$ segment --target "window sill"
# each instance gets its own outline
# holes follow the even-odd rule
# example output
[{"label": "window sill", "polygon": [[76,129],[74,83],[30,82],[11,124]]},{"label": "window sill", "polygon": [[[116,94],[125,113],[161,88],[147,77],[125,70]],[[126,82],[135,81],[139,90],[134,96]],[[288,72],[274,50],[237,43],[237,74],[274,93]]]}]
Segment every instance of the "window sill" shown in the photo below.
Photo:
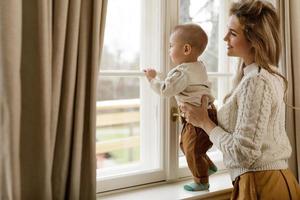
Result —
[{"label": "window sill", "polygon": [[141,200],[139,199],[148,200],[154,200],[152,199],[161,200],[174,200],[178,199],[183,200],[188,200],[199,199],[206,200],[215,199],[213,200],[222,199],[229,199],[232,189],[232,185],[230,177],[228,173],[223,173],[221,174],[217,174],[210,177],[210,191],[192,192],[184,191],[183,186],[186,184],[191,182],[191,180],[180,181],[178,182],[165,184],[156,184],[151,186],[133,190],[129,191],[121,191],[117,193],[111,194],[97,194],[97,200],[108,200]]}]

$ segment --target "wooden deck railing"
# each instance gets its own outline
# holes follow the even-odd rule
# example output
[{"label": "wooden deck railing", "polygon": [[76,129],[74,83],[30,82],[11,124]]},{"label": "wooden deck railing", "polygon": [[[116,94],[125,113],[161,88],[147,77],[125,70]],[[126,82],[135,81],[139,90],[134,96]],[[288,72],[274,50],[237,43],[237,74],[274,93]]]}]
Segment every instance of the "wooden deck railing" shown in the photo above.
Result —
[{"label": "wooden deck railing", "polygon": [[[132,99],[128,100],[117,100],[109,101],[97,102],[96,128],[113,127],[124,125],[128,125],[129,130],[131,128],[130,125],[139,123],[140,119],[139,107],[140,105],[139,99]],[[107,141],[101,141],[96,143],[96,154],[99,154],[121,149],[127,149],[139,146],[139,136],[132,136],[134,135],[124,138],[111,140]]]}]

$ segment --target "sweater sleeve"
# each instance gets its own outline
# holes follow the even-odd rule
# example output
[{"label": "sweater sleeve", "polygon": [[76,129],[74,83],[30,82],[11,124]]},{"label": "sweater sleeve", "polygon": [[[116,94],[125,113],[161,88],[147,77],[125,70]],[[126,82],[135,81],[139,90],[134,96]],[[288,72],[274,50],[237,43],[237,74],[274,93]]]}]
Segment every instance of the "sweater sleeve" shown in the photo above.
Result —
[{"label": "sweater sleeve", "polygon": [[177,69],[170,71],[170,72],[165,80],[163,81],[156,79],[152,79],[150,83],[152,89],[157,93],[162,96],[167,97],[171,97],[176,95],[183,91],[187,86],[188,84],[188,79],[186,73],[185,73],[182,71]]},{"label": "sweater sleeve", "polygon": [[269,85],[260,75],[245,80],[241,86],[241,89],[238,95],[238,113],[236,126],[232,134],[227,132],[218,126],[211,131],[210,136],[211,141],[222,151],[224,158],[228,158],[230,167],[238,167],[251,168],[252,164],[261,156],[261,150],[263,135],[267,130],[269,117],[271,113],[272,99],[271,90]]}]

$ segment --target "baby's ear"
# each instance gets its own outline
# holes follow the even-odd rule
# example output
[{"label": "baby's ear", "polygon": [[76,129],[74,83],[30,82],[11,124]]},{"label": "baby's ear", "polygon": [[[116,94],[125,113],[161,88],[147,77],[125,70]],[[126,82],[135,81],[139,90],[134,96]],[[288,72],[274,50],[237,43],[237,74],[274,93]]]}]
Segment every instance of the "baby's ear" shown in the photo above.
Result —
[{"label": "baby's ear", "polygon": [[185,44],[184,47],[184,53],[185,55],[189,55],[191,53],[192,49],[191,45],[189,44]]}]

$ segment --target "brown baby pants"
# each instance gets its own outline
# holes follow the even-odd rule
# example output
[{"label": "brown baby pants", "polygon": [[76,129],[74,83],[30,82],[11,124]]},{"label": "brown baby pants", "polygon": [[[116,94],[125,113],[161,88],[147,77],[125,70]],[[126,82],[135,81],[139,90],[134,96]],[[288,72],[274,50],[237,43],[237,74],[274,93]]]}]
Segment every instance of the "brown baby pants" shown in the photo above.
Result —
[{"label": "brown baby pants", "polygon": [[[206,153],[213,145],[208,136],[202,128],[195,127],[191,124],[186,122],[184,118],[181,118],[182,123],[183,127],[181,134],[180,145],[182,152],[185,154],[188,166],[193,176],[196,183],[208,183],[208,169],[214,165]],[[210,118],[213,122],[217,124],[217,113],[216,108],[212,105],[208,110],[208,114]]]}]

